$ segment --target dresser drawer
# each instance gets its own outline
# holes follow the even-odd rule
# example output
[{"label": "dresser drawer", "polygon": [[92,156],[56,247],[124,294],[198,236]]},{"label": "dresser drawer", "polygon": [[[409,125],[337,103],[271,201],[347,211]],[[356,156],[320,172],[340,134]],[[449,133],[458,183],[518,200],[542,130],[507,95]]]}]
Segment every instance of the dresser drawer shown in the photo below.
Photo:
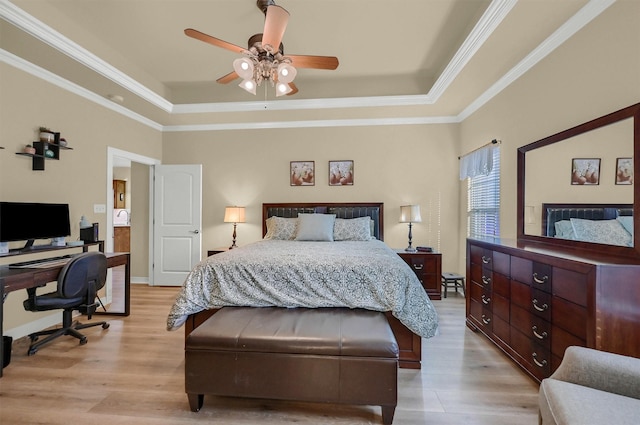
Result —
[{"label": "dresser drawer", "polygon": [[432,261],[427,255],[422,255],[413,253],[409,255],[405,254],[400,254],[400,255],[408,265],[409,264],[416,274],[433,273],[437,273],[437,265],[436,261]]},{"label": "dresser drawer", "polygon": [[530,312],[548,321],[551,321],[552,313],[552,298],[551,294],[538,290],[531,288],[531,297]]},{"label": "dresser drawer", "polygon": [[532,273],[530,282],[532,287],[550,293],[552,292],[552,268],[549,264],[534,262],[532,265]]},{"label": "dresser drawer", "polygon": [[513,305],[511,311],[511,325],[521,331],[525,335],[549,351],[551,347],[551,326],[549,322],[532,314],[528,311],[520,307]]},{"label": "dresser drawer", "polygon": [[471,262],[477,264],[479,264],[490,269],[494,268],[493,267],[493,250],[487,249],[472,245],[470,248]]},{"label": "dresser drawer", "polygon": [[492,332],[492,314],[490,310],[484,307],[483,303],[472,299],[470,302],[470,315],[483,331],[488,334]]},{"label": "dresser drawer", "polygon": [[527,284],[531,283],[531,278],[533,271],[533,262],[529,260],[518,257],[511,257],[511,278]]},{"label": "dresser drawer", "polygon": [[551,353],[549,349],[543,347],[512,326],[510,336],[510,345],[514,350],[525,362],[529,371],[539,380],[546,378],[551,374]]},{"label": "dresser drawer", "polygon": [[553,325],[561,328],[574,335],[582,340],[586,340],[587,318],[587,312],[586,308],[557,297],[554,297],[552,301],[553,319]]},{"label": "dresser drawer", "polygon": [[587,275],[577,272],[555,267],[553,270],[553,281],[554,279],[553,291],[554,295],[565,299],[581,306],[586,307],[587,303],[588,284],[587,279]]}]

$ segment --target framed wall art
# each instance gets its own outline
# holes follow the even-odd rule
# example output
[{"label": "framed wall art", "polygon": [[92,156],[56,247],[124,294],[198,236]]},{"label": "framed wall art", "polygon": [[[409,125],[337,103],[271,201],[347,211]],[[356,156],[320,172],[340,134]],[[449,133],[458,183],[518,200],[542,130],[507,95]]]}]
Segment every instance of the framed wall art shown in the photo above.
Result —
[{"label": "framed wall art", "polygon": [[290,186],[311,186],[315,185],[315,161],[290,161]]},{"label": "framed wall art", "polygon": [[346,186],[354,184],[354,160],[342,160],[340,161],[329,161],[329,186]]},{"label": "framed wall art", "polygon": [[633,158],[617,158],[616,163],[616,174],[615,185],[629,185],[633,184]]},{"label": "framed wall art", "polygon": [[571,185],[599,185],[600,166],[601,158],[572,158],[571,179]]}]

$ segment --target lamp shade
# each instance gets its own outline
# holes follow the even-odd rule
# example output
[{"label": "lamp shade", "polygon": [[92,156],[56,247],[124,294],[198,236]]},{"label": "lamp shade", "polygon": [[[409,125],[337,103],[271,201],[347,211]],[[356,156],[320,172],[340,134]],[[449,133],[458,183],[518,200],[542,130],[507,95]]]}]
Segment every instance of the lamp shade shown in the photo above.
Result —
[{"label": "lamp shade", "polygon": [[234,70],[241,78],[245,80],[249,80],[253,78],[254,67],[253,62],[248,58],[244,57],[242,58],[238,58],[233,61],[233,66]]},{"label": "lamp shade", "polygon": [[399,222],[404,223],[416,223],[421,222],[420,207],[419,205],[406,205],[400,207],[401,211],[400,212],[400,218]]},{"label": "lamp shade", "polygon": [[229,206],[225,208],[224,223],[245,223],[245,208],[236,206]]}]

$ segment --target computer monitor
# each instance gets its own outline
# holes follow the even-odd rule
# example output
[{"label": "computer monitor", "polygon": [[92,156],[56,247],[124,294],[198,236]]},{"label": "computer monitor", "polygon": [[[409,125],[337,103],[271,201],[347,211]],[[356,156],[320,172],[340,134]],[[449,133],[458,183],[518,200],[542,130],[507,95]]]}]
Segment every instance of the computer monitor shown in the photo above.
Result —
[{"label": "computer monitor", "polygon": [[68,204],[38,203],[12,202],[0,202],[0,242],[27,241],[22,250],[31,250],[35,240],[69,236],[71,233],[70,229],[69,208]]}]

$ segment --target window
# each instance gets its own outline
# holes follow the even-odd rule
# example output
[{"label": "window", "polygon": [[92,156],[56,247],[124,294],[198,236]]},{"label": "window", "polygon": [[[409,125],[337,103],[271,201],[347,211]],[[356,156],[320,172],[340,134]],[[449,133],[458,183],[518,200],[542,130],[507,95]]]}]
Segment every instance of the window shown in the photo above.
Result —
[{"label": "window", "polygon": [[498,237],[500,233],[500,222],[499,218],[500,202],[500,150],[497,146],[492,148],[492,156],[493,166],[488,175],[479,175],[468,178],[467,227],[467,236],[475,238],[490,237]]}]

